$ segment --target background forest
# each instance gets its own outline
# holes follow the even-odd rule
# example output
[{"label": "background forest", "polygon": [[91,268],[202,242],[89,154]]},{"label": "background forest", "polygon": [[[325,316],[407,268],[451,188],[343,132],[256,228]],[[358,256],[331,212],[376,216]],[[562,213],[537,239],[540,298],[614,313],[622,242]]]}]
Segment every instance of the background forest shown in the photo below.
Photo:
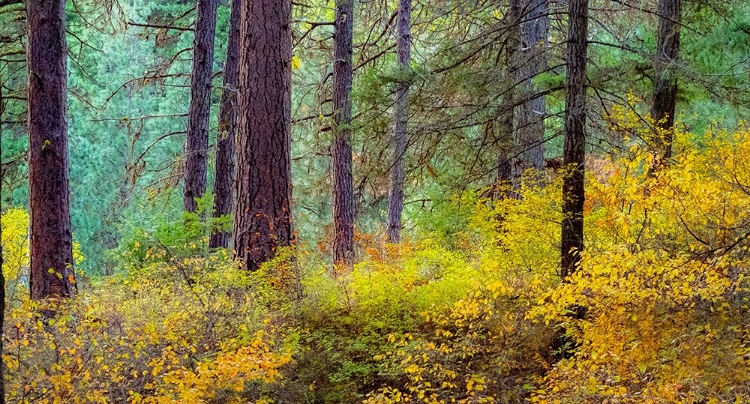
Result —
[{"label": "background forest", "polygon": [[[750,163],[750,3],[743,0],[486,0],[263,0],[77,0],[64,2],[66,83],[71,259],[33,276],[32,217],[33,152],[55,146],[33,146],[34,74],[30,74],[34,6],[60,1],[0,0],[0,114],[2,133],[2,244],[4,287],[3,363],[4,399],[13,403],[394,403],[691,403],[750,402]],[[268,221],[243,197],[261,189],[292,193]],[[281,27],[292,42],[264,55],[260,26]],[[59,278],[72,297],[34,293],[34,277]],[[268,229],[265,251],[258,251],[242,226],[247,222]],[[284,79],[265,93],[246,90],[265,77]],[[266,159],[287,164],[263,178]],[[268,151],[276,140],[290,149],[288,156]]]}]

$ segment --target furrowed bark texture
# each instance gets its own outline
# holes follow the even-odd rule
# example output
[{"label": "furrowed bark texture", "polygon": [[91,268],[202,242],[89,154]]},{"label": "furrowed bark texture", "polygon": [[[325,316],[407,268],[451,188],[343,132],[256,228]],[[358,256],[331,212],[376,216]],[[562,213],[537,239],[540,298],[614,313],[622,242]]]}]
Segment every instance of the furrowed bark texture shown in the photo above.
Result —
[{"label": "furrowed bark texture", "polygon": [[218,0],[197,0],[197,16],[193,46],[193,53],[190,101],[188,115],[183,207],[187,211],[194,212],[197,208],[196,198],[201,196],[206,192],[207,170],[208,129],[210,114],[210,96],[213,70],[215,29]]},{"label": "furrowed bark texture", "polygon": [[657,122],[657,128],[661,129],[659,136],[656,136],[656,148],[664,163],[671,157],[671,145],[673,138],[674,120],[678,87],[675,69],[679,57],[680,37],[681,0],[659,0],[658,7],[659,18],[657,40],[657,52],[654,62],[654,84],[653,103],[650,116]]},{"label": "furrowed bark texture", "polygon": [[519,3],[519,19],[520,43],[514,55],[516,70],[516,79],[519,84],[519,92],[522,99],[529,100],[522,103],[516,108],[515,119],[515,142],[520,154],[513,164],[515,187],[520,186],[520,179],[525,170],[531,169],[542,170],[545,164],[544,153],[544,120],[546,112],[545,96],[536,96],[538,89],[532,80],[547,68],[547,47],[549,27],[549,9],[548,0],[513,0]]},{"label": "furrowed bark texture", "polygon": [[65,30],[65,0],[30,0],[26,2],[27,18],[28,117],[29,143],[29,182],[31,223],[30,230],[30,286],[31,298],[36,300],[51,296],[60,297],[71,297],[75,292],[72,250],[72,239],[69,206],[69,177],[67,139],[66,100],[66,53]]},{"label": "furrowed bark texture", "polygon": [[277,247],[289,245],[293,237],[290,212],[291,192],[291,34],[290,26],[291,0],[256,0],[241,2],[239,70],[237,102],[237,176],[235,192],[236,197],[233,233],[233,249],[249,270],[257,270],[261,264],[274,256]]},{"label": "furrowed bark texture", "polygon": [[[232,0],[227,50],[223,76],[223,87],[220,106],[216,154],[216,167],[214,189],[214,217],[219,217],[231,213],[232,203],[232,190],[235,166],[234,154],[236,130],[236,113],[239,47],[240,36],[239,32],[240,24],[240,0]],[[228,247],[230,236],[228,232],[218,231],[212,233],[209,242],[210,248]]]},{"label": "furrowed bark texture", "polygon": [[508,24],[519,26],[519,29],[509,29],[501,55],[501,64],[505,67],[503,77],[508,86],[501,98],[501,107],[497,116],[490,127],[493,131],[492,135],[498,145],[496,181],[498,186],[494,196],[498,198],[515,198],[519,195],[512,189],[519,181],[515,181],[514,174],[518,171],[512,166],[521,160],[515,157],[516,150],[519,148],[514,130],[514,115],[517,92],[514,85],[516,80],[516,55],[519,51],[520,38],[521,0],[511,0],[509,5]]},{"label": "furrowed bark texture", "polygon": [[[4,262],[2,246],[0,242],[0,330],[4,329],[5,296],[5,285],[6,283],[4,273],[1,268]],[[0,404],[5,404],[5,395],[4,372],[5,366],[3,356],[0,354]],[[0,125],[2,125],[5,108],[2,93],[2,87],[0,84]],[[4,352],[3,350],[4,344],[4,338],[0,337],[0,353]],[[2,228],[0,225],[0,241],[2,238]],[[0,76],[0,82],[2,82],[2,78]]]},{"label": "furrowed bark texture", "polygon": [[397,61],[400,76],[402,80],[397,84],[394,107],[394,119],[392,141],[393,162],[390,172],[390,185],[388,197],[388,206],[386,236],[388,242],[396,243],[400,242],[402,225],[401,223],[404,198],[404,156],[406,152],[407,128],[409,109],[408,101],[411,48],[411,0],[400,0],[397,19]]},{"label": "furrowed bark texture", "polygon": [[334,118],[334,139],[332,147],[333,201],[334,238],[333,243],[333,260],[335,265],[352,266],[354,258],[354,199],[352,169],[351,125],[351,108],[350,95],[352,83],[353,0],[337,0],[335,13],[334,44],[333,98]]},{"label": "furrowed bark texture", "polygon": [[561,275],[564,279],[575,271],[578,265],[583,246],[584,168],[585,146],[586,103],[586,76],[588,13],[588,0],[569,0],[569,36],[567,54],[566,103],[564,129],[564,164],[567,170],[563,185],[563,215],[561,245]]}]

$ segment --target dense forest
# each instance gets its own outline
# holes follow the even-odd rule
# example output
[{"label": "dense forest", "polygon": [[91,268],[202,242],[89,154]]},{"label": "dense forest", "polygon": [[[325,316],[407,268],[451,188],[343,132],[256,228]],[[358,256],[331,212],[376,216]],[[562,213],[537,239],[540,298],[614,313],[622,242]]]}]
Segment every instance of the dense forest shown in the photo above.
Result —
[{"label": "dense forest", "polygon": [[0,403],[750,403],[750,3],[744,0],[79,0],[0,0],[0,127],[2,131],[2,275]]}]

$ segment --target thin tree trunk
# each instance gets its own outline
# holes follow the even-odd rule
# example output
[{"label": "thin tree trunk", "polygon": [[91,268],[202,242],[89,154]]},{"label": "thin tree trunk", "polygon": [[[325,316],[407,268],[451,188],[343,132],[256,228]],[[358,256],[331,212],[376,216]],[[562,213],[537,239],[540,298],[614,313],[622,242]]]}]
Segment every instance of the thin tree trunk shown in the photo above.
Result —
[{"label": "thin tree trunk", "polygon": [[411,29],[410,17],[411,13],[411,0],[400,0],[398,8],[397,37],[397,58],[400,80],[397,86],[394,107],[394,121],[392,139],[393,162],[390,173],[390,185],[388,199],[387,228],[387,241],[393,243],[400,243],[402,226],[401,222],[404,198],[404,156],[406,152],[407,127],[409,110],[408,95],[410,83]]},{"label": "thin tree trunk", "polygon": [[[2,246],[0,242],[0,404],[5,404],[5,394],[4,373],[5,363],[2,355],[4,346],[4,338],[2,338],[2,330],[4,329],[5,295],[5,287],[6,283],[2,266],[4,262]],[[0,127],[2,126],[5,109],[2,93],[2,85],[0,85]],[[2,228],[0,225],[0,240],[2,240]],[[2,83],[2,79],[0,76],[0,83]]]},{"label": "thin tree trunk", "polygon": [[335,8],[333,91],[334,125],[334,139],[332,147],[333,195],[333,217],[334,225],[333,260],[335,265],[352,266],[354,258],[354,205],[352,167],[351,126],[351,108],[350,95],[352,84],[353,4],[353,0],[337,0]]},{"label": "thin tree trunk", "polygon": [[545,97],[541,96],[533,97],[539,92],[532,80],[546,69],[548,56],[547,49],[549,26],[549,9],[548,0],[512,0],[519,8],[518,29],[520,33],[520,43],[513,57],[516,68],[516,79],[520,86],[520,97],[527,100],[516,108],[515,119],[514,143],[518,146],[519,154],[512,165],[515,189],[520,185],[520,179],[526,169],[542,170],[545,164],[544,153],[544,120],[546,112]]},{"label": "thin tree trunk", "polygon": [[654,84],[653,103],[651,111],[652,118],[656,121],[657,133],[655,137],[655,145],[661,159],[661,163],[667,163],[671,155],[677,94],[678,88],[675,67],[679,57],[680,37],[681,0],[658,0],[658,13],[659,17],[657,41],[657,52],[654,62]]},{"label": "thin tree trunk", "polygon": [[246,265],[249,270],[257,270],[263,262],[274,257],[277,247],[289,245],[293,237],[290,212],[291,190],[291,0],[256,0],[241,2],[240,47],[237,104],[237,162],[234,212],[233,247],[237,255]]},{"label": "thin tree trunk", "polygon": [[519,26],[519,29],[512,29],[508,31],[508,36],[504,45],[501,56],[504,67],[504,77],[508,87],[502,97],[501,110],[492,126],[495,133],[493,134],[498,143],[497,168],[497,191],[494,197],[501,198],[519,196],[511,188],[513,188],[515,170],[514,165],[520,160],[514,157],[514,151],[518,149],[514,133],[514,113],[515,107],[509,107],[515,105],[517,92],[514,85],[516,80],[517,58],[516,54],[520,52],[519,45],[520,41],[521,7],[520,0],[510,0],[507,24],[514,26]]},{"label": "thin tree trunk", "polygon": [[580,254],[583,250],[584,165],[585,149],[586,97],[587,78],[586,73],[588,17],[588,0],[569,0],[569,36],[567,50],[566,104],[564,129],[564,164],[567,171],[565,175],[562,193],[563,201],[562,211],[563,215],[561,243],[561,275],[564,279],[575,271],[580,261]]},{"label": "thin tree trunk", "polygon": [[66,107],[66,52],[65,29],[65,0],[30,0],[26,2],[27,18],[28,117],[29,143],[29,182],[31,223],[30,228],[30,286],[31,298],[37,300],[50,296],[63,297],[73,296],[76,289],[73,267],[71,226],[69,207],[69,185]]},{"label": "thin tree trunk", "polygon": [[[220,107],[216,154],[216,168],[214,190],[214,217],[219,217],[231,213],[232,201],[232,189],[235,168],[234,157],[237,82],[238,72],[240,13],[240,0],[232,0],[227,52],[223,76],[223,87]],[[211,234],[208,247],[215,248],[222,247],[227,248],[229,240],[229,232],[218,231]]]},{"label": "thin tree trunk", "polygon": [[[3,271],[0,269],[0,331],[4,329],[4,314],[6,305],[5,302],[6,297],[5,292],[6,283]],[[0,338],[0,404],[5,404],[5,395],[4,372],[5,365],[4,360],[1,354],[4,348],[4,338]],[[2,246],[0,243],[0,268],[1,268],[4,261],[2,253]],[[1,239],[2,231],[0,227],[0,237]]]},{"label": "thin tree trunk", "polygon": [[206,192],[206,175],[208,140],[208,129],[210,114],[210,98],[213,70],[215,29],[218,0],[197,0],[197,17],[193,47],[193,53],[191,83],[191,93],[188,114],[184,195],[183,202],[184,210],[194,212],[197,208],[196,198],[200,197]]}]

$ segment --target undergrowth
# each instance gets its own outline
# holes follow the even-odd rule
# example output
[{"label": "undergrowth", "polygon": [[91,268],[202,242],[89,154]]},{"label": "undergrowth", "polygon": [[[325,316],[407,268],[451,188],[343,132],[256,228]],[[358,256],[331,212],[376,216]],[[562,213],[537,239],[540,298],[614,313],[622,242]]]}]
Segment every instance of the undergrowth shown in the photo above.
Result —
[{"label": "undergrowth", "polygon": [[3,213],[4,272],[11,301],[5,327],[5,377],[8,402],[238,403],[243,402],[309,403],[522,403],[651,403],[746,402],[750,399],[750,286],[747,279],[750,236],[750,130],[716,132],[700,138],[679,132],[671,165],[654,172],[654,157],[641,142],[626,140],[623,153],[599,159],[597,172],[587,176],[585,215],[586,250],[581,253],[581,267],[564,284],[559,279],[560,173],[530,174],[515,198],[488,200],[482,191],[454,195],[418,220],[418,231],[400,246],[383,244],[377,236],[360,236],[361,261],[348,273],[333,275],[321,253],[300,247],[286,250],[254,274],[240,269],[225,250],[211,251],[205,246],[209,232],[228,223],[190,214],[178,222],[163,220],[127,232],[117,253],[123,270],[113,276],[90,280],[73,301],[30,302],[24,297],[28,266],[24,212],[16,208]]}]

